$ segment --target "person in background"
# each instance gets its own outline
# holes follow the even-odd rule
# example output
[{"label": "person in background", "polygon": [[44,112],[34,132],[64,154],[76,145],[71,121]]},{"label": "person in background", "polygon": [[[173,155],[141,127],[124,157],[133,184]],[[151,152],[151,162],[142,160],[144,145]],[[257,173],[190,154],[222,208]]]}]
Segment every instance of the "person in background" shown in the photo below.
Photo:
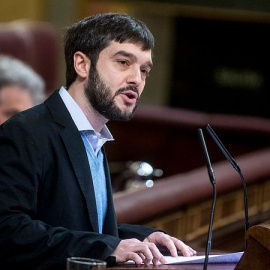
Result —
[{"label": "person in background", "polygon": [[[197,252],[178,239],[156,229],[141,225],[117,224],[113,201],[109,170],[104,145],[114,138],[105,124],[110,120],[128,121],[133,116],[153,64],[152,57],[154,46],[154,38],[144,23],[125,14],[113,13],[105,13],[88,17],[72,25],[67,31],[65,38],[66,84],[56,91],[43,103],[13,117],[0,126],[0,258],[2,267],[24,269],[65,269],[66,259],[72,256],[94,258],[107,261],[108,266],[132,260],[138,265],[158,264],[167,262],[159,248],[163,247],[173,256],[177,256],[180,250],[184,256],[192,256]],[[127,137],[126,146],[128,152],[129,145]]]},{"label": "person in background", "polygon": [[11,56],[5,55],[0,55],[0,124],[1,124],[11,117],[17,113],[32,107],[33,106],[39,104],[45,100],[45,85],[44,81],[39,74],[36,73],[31,67],[19,60]]}]

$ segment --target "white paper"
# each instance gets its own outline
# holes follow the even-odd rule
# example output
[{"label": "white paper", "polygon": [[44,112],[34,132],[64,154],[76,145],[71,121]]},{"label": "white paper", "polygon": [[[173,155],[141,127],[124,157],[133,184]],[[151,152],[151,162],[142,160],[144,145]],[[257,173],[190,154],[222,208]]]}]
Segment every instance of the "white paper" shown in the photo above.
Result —
[{"label": "white paper", "polygon": [[[230,253],[213,255],[209,255],[208,259],[208,263],[210,264],[219,263],[236,263],[239,261],[243,254],[243,252],[238,252],[234,253]],[[166,258],[167,262],[166,264],[200,264],[204,263],[205,257],[204,255],[200,256],[194,256],[188,257],[180,256],[176,257],[168,256],[163,256]],[[128,261],[127,264],[134,264],[134,262],[132,261]]]},{"label": "white paper", "polygon": [[[243,252],[239,252],[235,253],[230,253],[213,255],[209,255],[208,260],[208,262],[209,264],[214,263],[236,263],[239,261],[243,254]],[[181,256],[175,257],[169,256],[165,256],[167,263],[165,264],[183,264],[200,263],[204,263],[205,258],[204,254],[203,256],[195,256],[187,257]]]}]

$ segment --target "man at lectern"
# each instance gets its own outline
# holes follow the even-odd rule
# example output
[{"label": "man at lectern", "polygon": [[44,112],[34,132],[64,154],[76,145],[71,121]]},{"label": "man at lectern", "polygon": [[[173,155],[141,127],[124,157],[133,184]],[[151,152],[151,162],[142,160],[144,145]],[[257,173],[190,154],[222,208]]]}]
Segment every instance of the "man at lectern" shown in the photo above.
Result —
[{"label": "man at lectern", "polygon": [[130,120],[136,109],[138,101],[152,66],[152,54],[154,46],[154,38],[145,24],[125,14],[109,13],[96,15],[84,19],[69,28],[65,37],[66,85],[55,92],[42,104],[18,114],[0,126],[0,257],[2,266],[23,269],[65,269],[66,258],[72,256],[88,257],[106,260],[109,265],[132,260],[137,264],[164,263],[165,259],[159,251],[158,246],[165,246],[174,257],[179,249],[185,256],[193,256],[196,252],[178,239],[159,231],[143,226],[122,224],[118,226],[114,209],[108,165],[103,143],[114,140],[106,125],[109,120]]}]

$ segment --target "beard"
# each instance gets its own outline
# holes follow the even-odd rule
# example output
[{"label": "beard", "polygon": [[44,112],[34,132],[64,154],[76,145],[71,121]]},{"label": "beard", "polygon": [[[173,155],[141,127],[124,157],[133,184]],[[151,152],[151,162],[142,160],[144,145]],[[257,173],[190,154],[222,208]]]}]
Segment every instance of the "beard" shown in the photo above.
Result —
[{"label": "beard", "polygon": [[[101,79],[95,67],[91,65],[91,69],[89,77],[87,86],[85,88],[85,94],[88,100],[94,109],[109,120],[113,120],[126,121],[130,120],[134,115],[138,105],[138,98],[134,107],[131,111],[127,109],[128,110],[121,110],[116,104],[114,99],[118,95],[127,90],[132,90],[138,94],[138,89],[133,86],[128,86],[117,90],[114,96],[111,96],[112,91],[110,87],[106,86],[106,85]],[[132,106],[132,104],[126,103],[127,108]]]}]

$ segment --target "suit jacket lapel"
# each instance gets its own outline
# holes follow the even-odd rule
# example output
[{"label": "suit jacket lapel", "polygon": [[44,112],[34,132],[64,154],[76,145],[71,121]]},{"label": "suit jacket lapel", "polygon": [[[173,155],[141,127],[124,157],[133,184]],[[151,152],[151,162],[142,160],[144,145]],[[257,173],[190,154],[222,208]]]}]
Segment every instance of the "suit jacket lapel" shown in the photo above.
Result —
[{"label": "suit jacket lapel", "polygon": [[118,237],[118,233],[116,216],[114,206],[112,192],[111,180],[110,177],[108,163],[104,147],[103,146],[102,150],[104,153],[104,164],[106,180],[107,188],[107,197],[108,207],[107,212],[104,223],[103,229],[103,233],[105,233]]},{"label": "suit jacket lapel", "polygon": [[88,210],[89,217],[94,231],[98,233],[98,223],[97,210],[95,198],[94,189],[87,156],[84,145],[79,132],[63,102],[61,98],[58,93],[54,93],[46,102],[47,106],[48,106],[55,121],[59,124],[63,126],[63,128],[60,134],[63,140],[74,170],[76,176],[83,194],[85,198]]}]

